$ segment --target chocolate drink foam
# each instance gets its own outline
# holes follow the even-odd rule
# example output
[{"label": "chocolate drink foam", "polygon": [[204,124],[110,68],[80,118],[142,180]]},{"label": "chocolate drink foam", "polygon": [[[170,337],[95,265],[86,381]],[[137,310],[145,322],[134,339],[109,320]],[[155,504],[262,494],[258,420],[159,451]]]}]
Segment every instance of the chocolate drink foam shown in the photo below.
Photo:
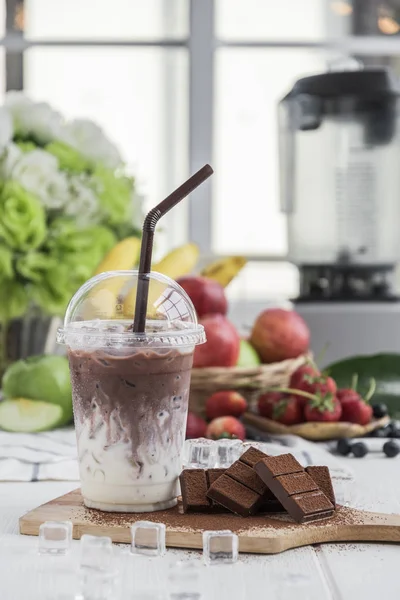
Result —
[{"label": "chocolate drink foam", "polygon": [[83,495],[86,505],[104,510],[135,511],[158,509],[176,503],[176,482],[181,469],[181,453],[184,440],[193,353],[193,348],[137,349],[104,349],[82,350],[68,349],[72,385],[75,422],[77,433]]}]

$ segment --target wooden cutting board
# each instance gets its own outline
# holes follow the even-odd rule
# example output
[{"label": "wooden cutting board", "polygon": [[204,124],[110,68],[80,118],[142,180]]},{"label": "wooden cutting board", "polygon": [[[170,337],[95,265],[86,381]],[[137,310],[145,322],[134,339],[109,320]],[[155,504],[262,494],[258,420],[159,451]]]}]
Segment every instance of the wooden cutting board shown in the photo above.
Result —
[{"label": "wooden cutting board", "polygon": [[78,540],[84,533],[111,537],[114,542],[130,543],[130,525],[136,521],[143,520],[165,523],[167,528],[166,539],[167,546],[192,549],[202,549],[202,530],[213,530],[230,529],[238,534],[240,551],[253,553],[274,554],[289,549],[312,544],[330,542],[400,542],[400,515],[389,515],[365,512],[360,510],[340,507],[333,518],[326,520],[302,525],[292,522],[288,516],[283,514],[272,516],[260,515],[244,518],[230,514],[183,514],[180,506],[168,510],[151,513],[134,514],[122,513],[106,513],[86,508],[83,504],[81,493],[78,489],[36,508],[20,518],[20,533],[27,535],[38,535],[40,524],[45,521],[54,520],[58,521],[69,520],[73,523],[73,537]]}]

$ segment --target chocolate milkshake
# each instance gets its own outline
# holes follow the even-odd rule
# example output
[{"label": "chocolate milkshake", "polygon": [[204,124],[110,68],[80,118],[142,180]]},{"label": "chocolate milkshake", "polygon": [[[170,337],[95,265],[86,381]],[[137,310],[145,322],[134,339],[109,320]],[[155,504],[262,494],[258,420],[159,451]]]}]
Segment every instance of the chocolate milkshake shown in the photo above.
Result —
[{"label": "chocolate milkshake", "polygon": [[154,350],[125,350],[99,349],[94,351],[68,350],[74,401],[75,426],[77,434],[82,491],[87,506],[112,511],[146,511],[167,508],[176,502],[176,483],[182,467],[181,458],[186,422],[193,352],[193,347],[184,349],[169,348]]},{"label": "chocolate milkshake", "polygon": [[129,512],[144,512],[168,508],[177,503],[178,477],[182,469],[182,453],[185,435],[192,363],[195,346],[205,341],[204,328],[198,324],[193,304],[185,292],[177,283],[158,273],[150,273],[150,280],[156,284],[151,290],[144,333],[133,331],[132,321],[121,312],[120,290],[137,283],[137,272],[107,272],[91,279],[76,293],[67,310],[63,327],[58,332],[58,341],[66,345],[70,366],[75,424],[77,437],[82,493],[86,506],[106,511]]}]

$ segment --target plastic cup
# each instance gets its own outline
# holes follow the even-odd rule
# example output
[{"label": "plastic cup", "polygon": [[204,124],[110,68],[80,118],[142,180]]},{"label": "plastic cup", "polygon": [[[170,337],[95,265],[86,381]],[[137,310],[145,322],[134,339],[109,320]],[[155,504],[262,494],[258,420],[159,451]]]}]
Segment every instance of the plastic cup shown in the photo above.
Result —
[{"label": "plastic cup", "polygon": [[132,321],[138,278],[138,271],[117,271],[100,274],[86,282],[73,297],[66,312],[63,328],[58,330],[58,342],[66,345],[69,358],[82,493],[86,506],[106,511],[125,512],[146,512],[165,509],[177,504],[178,478],[181,471],[193,355],[195,346],[205,342],[204,328],[198,324],[193,304],[185,292],[175,281],[155,272],[150,273],[145,333],[133,333]]}]

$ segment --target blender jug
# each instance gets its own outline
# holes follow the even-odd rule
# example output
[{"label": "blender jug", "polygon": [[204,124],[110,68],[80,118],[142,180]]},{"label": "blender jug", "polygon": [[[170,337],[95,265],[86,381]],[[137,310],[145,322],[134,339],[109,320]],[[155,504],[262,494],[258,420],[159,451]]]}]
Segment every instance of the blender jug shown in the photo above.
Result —
[{"label": "blender jug", "polygon": [[300,266],[344,264],[376,266],[396,263],[400,253],[400,239],[398,232],[400,221],[400,146],[399,89],[389,71],[377,68],[354,71],[330,72],[298,80],[279,105],[280,182],[282,210],[287,213],[289,249],[289,260]]}]

